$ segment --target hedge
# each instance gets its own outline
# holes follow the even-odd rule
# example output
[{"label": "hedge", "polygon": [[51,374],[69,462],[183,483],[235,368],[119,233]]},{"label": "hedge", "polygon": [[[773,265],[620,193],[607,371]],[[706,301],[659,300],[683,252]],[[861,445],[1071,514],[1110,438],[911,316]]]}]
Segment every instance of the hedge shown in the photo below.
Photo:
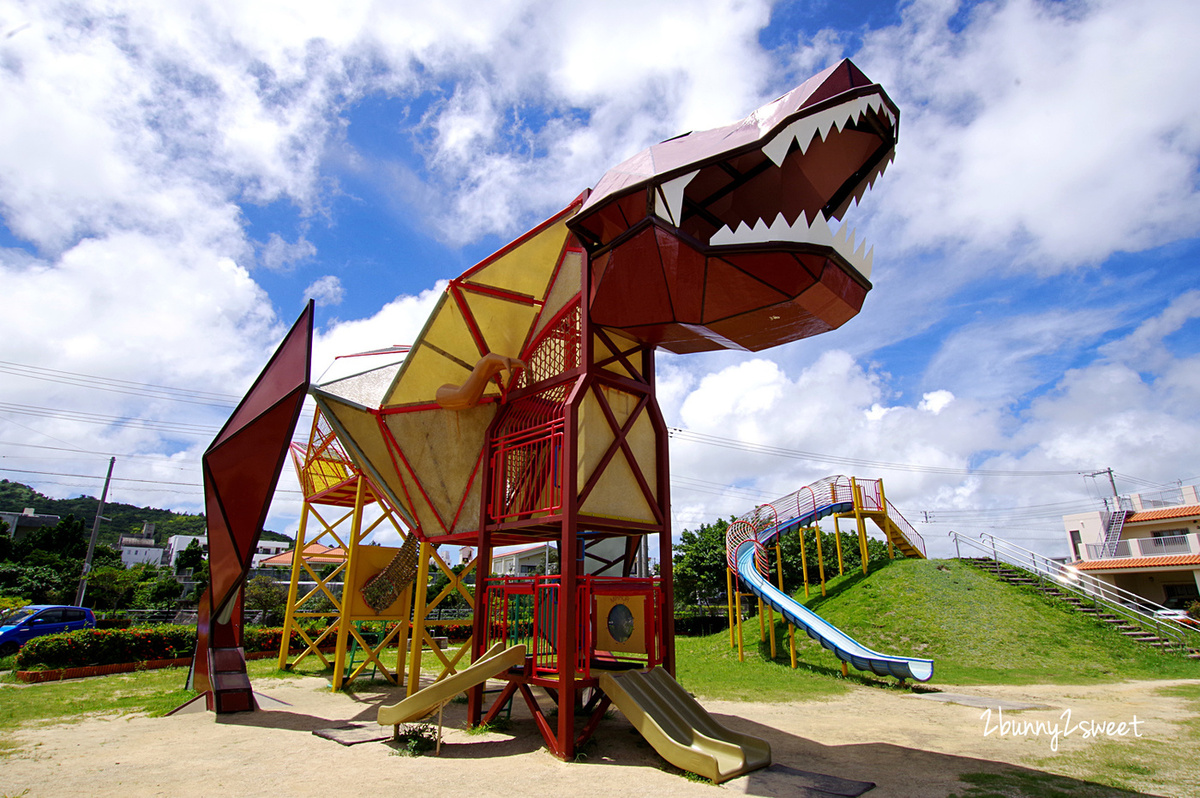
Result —
[{"label": "hedge", "polygon": [[[88,629],[35,638],[22,646],[16,656],[17,667],[22,670],[55,669],[192,657],[196,643],[196,627],[189,625],[158,625],[123,629]],[[282,634],[282,628],[247,627],[243,630],[244,648],[247,653],[279,650]],[[303,643],[298,633],[293,631],[290,649],[303,649]]]},{"label": "hedge", "polygon": [[[35,638],[23,645],[16,655],[16,666],[21,670],[56,669],[192,657],[196,642],[196,627],[189,625],[157,625],[122,629],[88,629]],[[243,647],[246,653],[279,651],[283,630],[278,627],[245,627],[243,631]],[[427,623],[428,633],[433,636],[445,636],[455,641],[465,640],[471,633],[470,621]],[[298,631],[292,631],[289,650],[302,651],[305,645]],[[385,624],[373,622],[381,631]]]}]

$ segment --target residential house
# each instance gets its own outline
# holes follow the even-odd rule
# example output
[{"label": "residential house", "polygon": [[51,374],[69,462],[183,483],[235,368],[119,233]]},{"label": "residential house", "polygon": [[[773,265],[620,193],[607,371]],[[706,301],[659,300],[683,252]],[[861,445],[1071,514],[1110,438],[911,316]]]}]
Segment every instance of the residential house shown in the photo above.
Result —
[{"label": "residential house", "polygon": [[8,512],[0,512],[0,520],[8,524],[8,536],[15,540],[20,540],[31,531],[41,527],[58,525],[60,517],[56,515],[36,514],[34,508],[25,508],[22,513]]},{"label": "residential house", "polygon": [[1107,583],[1168,607],[1182,609],[1193,601],[1200,601],[1200,497],[1194,484],[1163,493],[1130,495],[1110,500],[1106,509],[1064,516],[1063,521],[1073,559],[1071,566]]}]

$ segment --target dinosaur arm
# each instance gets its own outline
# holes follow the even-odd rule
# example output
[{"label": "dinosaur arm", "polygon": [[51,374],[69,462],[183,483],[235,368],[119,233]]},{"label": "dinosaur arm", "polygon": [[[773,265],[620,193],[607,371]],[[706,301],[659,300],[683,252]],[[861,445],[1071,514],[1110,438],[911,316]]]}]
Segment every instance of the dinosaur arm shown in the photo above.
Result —
[{"label": "dinosaur arm", "polygon": [[489,353],[480,359],[465,382],[460,386],[449,384],[441,386],[436,393],[436,403],[443,408],[450,410],[464,410],[472,408],[478,404],[489,381],[504,369],[513,375],[526,367],[520,359],[506,357],[495,353]]}]

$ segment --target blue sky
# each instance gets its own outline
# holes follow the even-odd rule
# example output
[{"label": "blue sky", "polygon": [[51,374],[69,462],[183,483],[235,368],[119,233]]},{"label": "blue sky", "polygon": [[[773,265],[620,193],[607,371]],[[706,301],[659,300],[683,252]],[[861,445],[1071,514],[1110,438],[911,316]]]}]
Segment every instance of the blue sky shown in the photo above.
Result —
[{"label": "blue sky", "polygon": [[[0,477],[31,483],[49,495],[97,494],[108,456],[118,456],[114,499],[199,510],[199,458],[225,408],[248,385],[308,295],[318,299],[316,373],[338,355],[412,341],[437,295],[439,285],[568,203],[612,165],[664,137],[732,122],[841,57],[848,57],[890,93],[902,111],[897,158],[852,217],[876,248],[872,290],[861,314],[838,331],[756,355],[728,353],[660,359],[660,402],[672,427],[810,454],[776,458],[679,440],[672,445],[676,529],[730,515],[845,467],[836,458],[866,461],[854,474],[879,478],[939,553],[951,528],[1010,536],[1054,555],[1065,551],[1057,510],[1096,507],[1102,484],[1079,473],[1112,467],[1123,492],[1200,480],[1200,291],[1195,287],[1200,251],[1200,118],[1188,93],[1200,78],[1200,10],[1191,2],[796,2],[718,0],[573,4],[526,0],[486,3],[123,1],[88,3],[16,1],[0,13],[0,274],[7,324],[0,362]],[[293,530],[299,510],[295,482],[286,475],[269,525]]]}]

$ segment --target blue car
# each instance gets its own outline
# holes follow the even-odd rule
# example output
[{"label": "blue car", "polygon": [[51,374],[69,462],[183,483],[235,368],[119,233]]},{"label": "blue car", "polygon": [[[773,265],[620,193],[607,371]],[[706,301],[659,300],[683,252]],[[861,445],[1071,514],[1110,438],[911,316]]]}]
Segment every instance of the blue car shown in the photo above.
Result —
[{"label": "blue car", "polygon": [[28,605],[0,616],[0,656],[7,656],[17,651],[25,642],[36,637],[63,632],[95,627],[95,618],[92,610],[84,607],[53,605]]}]

